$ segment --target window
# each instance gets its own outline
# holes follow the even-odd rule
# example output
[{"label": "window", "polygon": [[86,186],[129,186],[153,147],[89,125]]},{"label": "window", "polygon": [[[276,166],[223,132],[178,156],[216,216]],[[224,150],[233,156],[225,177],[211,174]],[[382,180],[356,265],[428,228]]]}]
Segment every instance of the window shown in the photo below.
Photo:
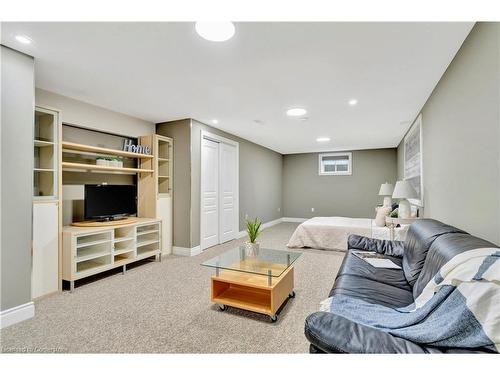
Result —
[{"label": "window", "polygon": [[319,154],[319,175],[352,175],[352,153],[348,152],[346,153],[337,153]]}]

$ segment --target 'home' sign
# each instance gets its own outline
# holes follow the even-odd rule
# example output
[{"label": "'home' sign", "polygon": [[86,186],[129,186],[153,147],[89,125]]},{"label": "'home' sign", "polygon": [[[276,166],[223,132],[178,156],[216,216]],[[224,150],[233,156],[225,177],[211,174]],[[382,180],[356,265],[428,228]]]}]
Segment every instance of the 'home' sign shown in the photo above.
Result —
[{"label": "'home' sign", "polygon": [[151,150],[149,146],[135,145],[134,145],[130,139],[125,139],[123,145],[123,151],[132,152],[136,153],[149,155],[151,154]]}]

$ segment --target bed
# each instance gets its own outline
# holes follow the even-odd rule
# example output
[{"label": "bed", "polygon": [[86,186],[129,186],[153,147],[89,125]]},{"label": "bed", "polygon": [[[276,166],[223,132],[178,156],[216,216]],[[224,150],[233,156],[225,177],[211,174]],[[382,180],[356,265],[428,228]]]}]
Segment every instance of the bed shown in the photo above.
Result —
[{"label": "bed", "polygon": [[363,218],[333,217],[314,217],[300,224],[291,237],[287,245],[288,247],[295,248],[309,247],[311,248],[333,250],[347,250],[347,239],[349,235],[355,234],[373,238],[391,240],[404,240],[408,229],[409,225],[405,225],[393,229],[394,233],[391,233],[391,228],[375,226],[373,219]]}]

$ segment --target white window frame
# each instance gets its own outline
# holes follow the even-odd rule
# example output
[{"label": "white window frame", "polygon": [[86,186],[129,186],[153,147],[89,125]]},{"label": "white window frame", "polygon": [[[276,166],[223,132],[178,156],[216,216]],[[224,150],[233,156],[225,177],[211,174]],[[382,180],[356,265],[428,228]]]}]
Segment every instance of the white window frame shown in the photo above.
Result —
[{"label": "white window frame", "polygon": [[[338,152],[336,153],[323,153],[319,154],[318,159],[318,163],[319,167],[318,172],[320,176],[344,175],[352,175],[352,152]],[[322,161],[324,157],[328,157],[331,156],[348,156],[348,170],[346,171],[341,171],[325,172],[323,168],[323,164]]]}]

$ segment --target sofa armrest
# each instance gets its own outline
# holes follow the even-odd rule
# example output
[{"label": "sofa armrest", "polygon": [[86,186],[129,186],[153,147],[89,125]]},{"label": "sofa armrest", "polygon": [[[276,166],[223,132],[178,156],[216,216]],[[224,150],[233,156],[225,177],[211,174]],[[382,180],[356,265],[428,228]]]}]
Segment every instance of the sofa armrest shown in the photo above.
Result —
[{"label": "sofa armrest", "polygon": [[371,251],[375,251],[378,253],[390,256],[403,257],[404,249],[404,241],[395,241],[375,239],[367,237],[352,234],[348,238],[348,249],[354,249]]},{"label": "sofa armrest", "polygon": [[415,343],[401,338],[395,337],[383,331],[356,323],[335,314],[326,312],[317,312],[307,316],[305,324],[305,335],[312,345],[321,350],[328,353],[352,353],[356,354],[367,353],[379,353],[388,354],[403,353],[407,354],[422,353],[427,353],[424,349]]}]

